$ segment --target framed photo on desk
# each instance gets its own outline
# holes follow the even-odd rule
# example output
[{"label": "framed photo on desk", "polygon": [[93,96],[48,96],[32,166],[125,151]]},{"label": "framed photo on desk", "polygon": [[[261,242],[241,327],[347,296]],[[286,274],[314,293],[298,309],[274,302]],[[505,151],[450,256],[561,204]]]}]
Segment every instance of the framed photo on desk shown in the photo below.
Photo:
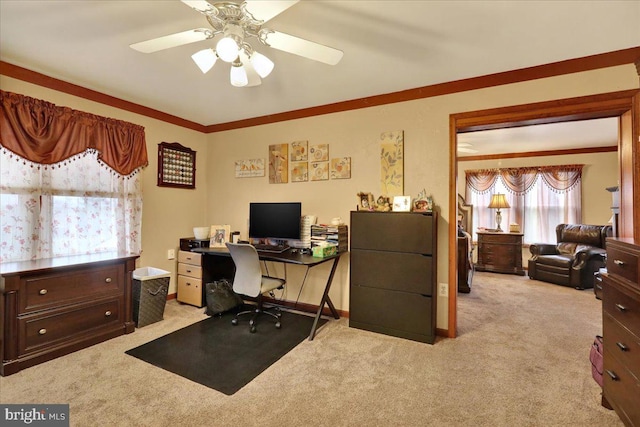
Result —
[{"label": "framed photo on desk", "polygon": [[226,242],[231,241],[230,230],[230,225],[212,225],[210,233],[210,248],[226,248]]}]

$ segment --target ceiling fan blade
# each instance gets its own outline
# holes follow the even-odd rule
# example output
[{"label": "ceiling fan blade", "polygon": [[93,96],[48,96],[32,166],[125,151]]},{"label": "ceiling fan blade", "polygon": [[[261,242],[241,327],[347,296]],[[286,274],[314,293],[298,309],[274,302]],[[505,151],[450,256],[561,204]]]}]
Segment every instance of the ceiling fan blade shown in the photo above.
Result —
[{"label": "ceiling fan blade", "polygon": [[208,2],[204,0],[181,0],[183,3],[199,12],[206,14],[207,12],[211,12],[215,10],[215,8]]},{"label": "ceiling fan blade", "polygon": [[479,151],[477,150],[458,146],[457,150],[458,152],[469,153],[476,153]]},{"label": "ceiling fan blade", "polygon": [[276,31],[270,30],[261,30],[260,35],[260,40],[268,46],[290,53],[294,54],[331,65],[336,65],[341,59],[343,55],[343,51],[300,38]]},{"label": "ceiling fan blade", "polygon": [[275,17],[297,3],[300,0],[275,0],[271,1],[257,0],[246,0],[244,3],[245,10],[252,15],[254,19],[265,22]]},{"label": "ceiling fan blade", "polygon": [[130,45],[132,49],[145,53],[150,53],[203,40],[213,37],[213,35],[211,31],[205,28],[199,28],[186,31],[165,36],[149,40],[136,43]]}]

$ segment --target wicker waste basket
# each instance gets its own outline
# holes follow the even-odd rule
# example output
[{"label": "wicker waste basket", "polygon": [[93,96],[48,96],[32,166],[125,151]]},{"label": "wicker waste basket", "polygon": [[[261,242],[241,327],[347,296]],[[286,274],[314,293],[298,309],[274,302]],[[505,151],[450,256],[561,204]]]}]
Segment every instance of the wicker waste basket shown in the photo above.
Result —
[{"label": "wicker waste basket", "polygon": [[139,328],[162,320],[170,281],[170,272],[160,269],[152,267],[144,267],[134,270],[133,275],[133,319]]}]

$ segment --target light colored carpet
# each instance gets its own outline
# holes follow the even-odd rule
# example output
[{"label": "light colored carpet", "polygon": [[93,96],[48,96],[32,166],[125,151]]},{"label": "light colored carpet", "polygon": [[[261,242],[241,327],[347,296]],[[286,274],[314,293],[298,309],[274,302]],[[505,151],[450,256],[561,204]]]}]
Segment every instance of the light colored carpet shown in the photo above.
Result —
[{"label": "light colored carpet", "polygon": [[114,426],[301,426],[623,426],[616,414],[600,406],[600,388],[591,377],[588,355],[593,336],[601,333],[601,305],[591,290],[581,291],[511,275],[476,273],[471,294],[460,294],[458,303],[459,337],[455,339],[438,339],[434,346],[349,328],[347,319],[331,321],[321,329],[313,342],[304,341],[233,396],[227,396],[126,355],[125,351],[204,318],[203,310],[169,301],[164,320],[114,339],[0,379],[0,403],[70,403],[71,426],[109,425]]}]

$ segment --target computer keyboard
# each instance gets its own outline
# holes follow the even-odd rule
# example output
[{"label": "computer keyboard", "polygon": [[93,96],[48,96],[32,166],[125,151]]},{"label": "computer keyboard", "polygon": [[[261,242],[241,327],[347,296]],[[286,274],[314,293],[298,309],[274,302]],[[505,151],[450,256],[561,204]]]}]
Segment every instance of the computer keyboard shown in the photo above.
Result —
[{"label": "computer keyboard", "polygon": [[290,247],[286,245],[279,245],[259,244],[254,244],[253,246],[255,247],[257,251],[262,252],[277,253],[281,253],[286,251],[291,248]]}]

